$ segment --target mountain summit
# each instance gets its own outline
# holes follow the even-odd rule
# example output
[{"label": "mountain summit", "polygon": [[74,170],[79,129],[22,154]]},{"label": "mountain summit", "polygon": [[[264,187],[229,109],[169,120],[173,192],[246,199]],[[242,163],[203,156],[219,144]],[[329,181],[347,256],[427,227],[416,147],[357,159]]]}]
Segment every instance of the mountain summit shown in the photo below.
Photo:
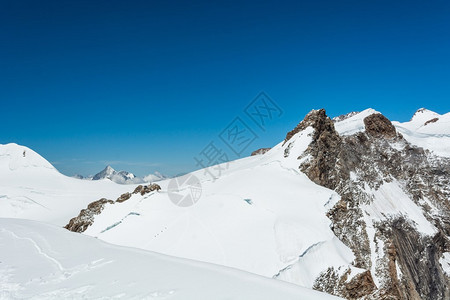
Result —
[{"label": "mountain summit", "polygon": [[145,181],[142,179],[137,177],[132,173],[125,171],[117,171],[114,169],[109,165],[108,166],[107,166],[100,172],[93,176],[92,180],[97,180],[108,179],[116,183],[121,184],[137,184],[142,183]]}]

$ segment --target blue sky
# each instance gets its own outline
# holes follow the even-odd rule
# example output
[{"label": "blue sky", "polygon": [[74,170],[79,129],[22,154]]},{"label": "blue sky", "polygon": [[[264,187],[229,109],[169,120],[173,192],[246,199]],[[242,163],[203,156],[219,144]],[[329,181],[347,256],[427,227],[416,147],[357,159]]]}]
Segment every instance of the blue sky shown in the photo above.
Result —
[{"label": "blue sky", "polygon": [[[450,1],[228,1],[223,3],[208,1],[14,1],[0,1],[0,102],[3,127],[0,131],[0,143],[16,142],[31,147],[53,163],[62,172],[69,175],[96,173],[107,164],[143,175],[157,170],[172,175],[196,168],[194,158],[212,141],[229,153],[229,159],[237,158],[220,140],[219,135],[237,116],[258,136],[241,155],[246,155],[255,149],[274,145],[312,109],[325,107],[330,117],[371,107],[380,111],[391,119],[406,121],[421,106],[442,113],[450,111],[450,38]],[[261,91],[265,91],[282,110],[283,114],[267,123],[264,131],[249,119],[243,110]]]}]

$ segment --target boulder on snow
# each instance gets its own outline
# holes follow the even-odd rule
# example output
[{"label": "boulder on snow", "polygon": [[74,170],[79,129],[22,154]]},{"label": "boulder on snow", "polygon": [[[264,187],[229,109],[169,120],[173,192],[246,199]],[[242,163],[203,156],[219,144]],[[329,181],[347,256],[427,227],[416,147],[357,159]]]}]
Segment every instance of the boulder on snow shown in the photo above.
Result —
[{"label": "boulder on snow", "polygon": [[149,193],[153,191],[157,191],[161,190],[161,188],[158,184],[152,183],[152,184],[144,186],[143,187],[140,192],[142,196],[143,195],[147,193]]},{"label": "boulder on snow", "polygon": [[120,203],[125,201],[131,198],[132,194],[128,192],[123,194],[115,201],[118,202]]},{"label": "boulder on snow", "polygon": [[424,123],[424,126],[428,125],[428,124],[437,122],[439,119],[440,118],[433,118],[429,120]]}]

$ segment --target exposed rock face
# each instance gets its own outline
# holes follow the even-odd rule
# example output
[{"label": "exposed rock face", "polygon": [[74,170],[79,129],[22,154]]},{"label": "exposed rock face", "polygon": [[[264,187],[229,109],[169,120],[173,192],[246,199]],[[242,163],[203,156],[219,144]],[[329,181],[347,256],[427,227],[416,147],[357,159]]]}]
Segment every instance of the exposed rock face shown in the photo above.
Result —
[{"label": "exposed rock face", "polygon": [[113,204],[114,201],[103,198],[93,202],[88,205],[86,209],[82,209],[77,217],[72,218],[69,222],[64,228],[74,232],[84,232],[89,226],[93,224],[95,215],[99,215],[107,203]]},{"label": "exposed rock face", "polygon": [[440,119],[438,118],[435,118],[431,119],[425,122],[424,124],[425,126],[431,123],[434,123],[438,121]]},{"label": "exposed rock face", "polygon": [[128,192],[123,194],[115,201],[118,202],[120,203],[125,201],[131,198],[132,194]]},{"label": "exposed rock face", "polygon": [[396,129],[392,124],[386,117],[381,114],[372,114],[364,119],[365,128],[368,135],[375,137],[379,137],[392,138],[396,137]]},{"label": "exposed rock face", "polygon": [[77,217],[72,218],[69,222],[64,228],[74,232],[84,232],[87,228],[93,224],[95,216],[100,214],[104,208],[108,204],[121,203],[128,200],[132,197],[132,194],[136,194],[140,193],[142,195],[155,191],[161,190],[161,187],[157,184],[153,184],[155,183],[146,186],[140,185],[131,193],[128,192],[123,194],[115,201],[110,200],[103,198],[99,200],[93,202],[88,205],[86,209],[82,209]]},{"label": "exposed rock face", "polygon": [[[370,271],[366,271],[358,274],[353,277],[354,278],[349,279],[350,272],[352,271],[348,270],[341,276],[334,268],[330,268],[320,276],[317,280],[313,288],[330,294],[337,295],[349,299],[358,299],[370,294],[376,289],[376,286],[371,275]],[[329,284],[331,282],[334,284]]]},{"label": "exposed rock face", "polygon": [[140,194],[143,195],[147,193],[149,193],[153,191],[157,191],[161,190],[161,187],[157,184],[154,183],[149,185],[143,186],[144,187],[140,190]]},{"label": "exposed rock face", "polygon": [[[300,124],[286,135],[285,144],[292,136],[310,126],[314,128],[312,141],[305,152],[298,159],[304,158],[299,167],[313,182],[334,190],[340,195],[341,199],[327,214],[332,222],[332,230],[341,241],[353,250],[356,257],[353,265],[366,271],[348,281],[346,277],[332,268],[323,273],[316,281],[314,288],[350,299],[450,299],[450,282],[439,263],[443,253],[449,251],[450,221],[450,160],[433,156],[421,148],[413,147],[397,133],[391,122],[381,114],[372,114],[364,119],[365,132],[359,132],[349,136],[339,136],[334,127],[334,123],[327,117],[324,110],[311,111]],[[367,217],[371,214],[366,210],[376,201],[374,194],[387,183],[395,183],[401,190],[423,214],[436,232],[431,235],[422,234],[413,221],[402,215],[384,216],[382,221],[376,222]]]},{"label": "exposed rock face", "polygon": [[152,183],[152,184],[145,186],[141,185],[137,186],[133,192],[133,194],[137,194],[139,193],[142,195],[149,193],[156,190],[157,191],[161,190],[161,188],[158,184]]},{"label": "exposed rock face", "polygon": [[313,139],[306,152],[313,157],[313,160],[308,161],[301,166],[301,170],[306,173],[306,171],[311,180],[323,186],[333,189],[336,187],[336,171],[334,167],[337,161],[339,150],[340,150],[342,141],[339,135],[335,130],[333,122],[327,117],[324,109],[311,111],[297,127],[287,135],[285,141],[286,141],[296,133],[310,126],[314,128]]},{"label": "exposed rock face", "polygon": [[337,122],[345,120],[349,118],[358,114],[359,112],[360,111],[356,111],[352,112],[342,115],[335,117],[331,120],[334,122]]},{"label": "exposed rock face", "polygon": [[257,150],[256,150],[251,153],[251,156],[260,155],[262,155],[269,151],[272,148],[261,148]]}]

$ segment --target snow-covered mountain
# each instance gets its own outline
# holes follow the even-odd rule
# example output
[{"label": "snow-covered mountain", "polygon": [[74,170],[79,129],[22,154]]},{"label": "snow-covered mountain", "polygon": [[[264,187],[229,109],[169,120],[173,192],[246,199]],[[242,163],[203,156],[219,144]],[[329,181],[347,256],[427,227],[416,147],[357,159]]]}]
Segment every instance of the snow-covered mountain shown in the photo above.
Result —
[{"label": "snow-covered mountain", "polygon": [[[330,119],[323,110],[312,110],[279,144],[256,155],[216,166],[222,174],[212,179],[208,170],[198,170],[178,178],[161,180],[157,184],[134,186],[113,184],[110,180],[84,181],[63,176],[42,158],[25,147],[10,144],[0,152],[0,184],[0,213],[0,217],[28,218],[53,223],[107,242],[235,268],[350,299],[450,299],[450,151],[448,114],[440,115],[421,108],[408,123],[391,122],[372,108]],[[71,240],[74,235],[60,230],[54,233],[37,225],[30,226],[37,229],[33,231],[19,221],[9,220],[1,226],[10,226],[18,237],[25,231],[40,236],[39,230],[45,231],[45,241],[34,249],[43,249],[43,245],[52,244],[56,248],[46,253],[59,253],[57,240]],[[66,281],[47,276],[56,284],[42,293],[52,291],[60,296],[65,290],[58,284],[73,283],[71,274]],[[96,259],[85,254],[76,265],[80,268],[88,260],[94,265]],[[12,290],[14,286],[23,287],[25,281],[5,281]],[[13,266],[20,263],[10,259],[11,270],[5,278],[14,278]],[[121,257],[108,271],[125,266]],[[127,295],[143,296],[138,279],[136,294],[131,291]],[[92,240],[81,234],[79,244],[87,243]],[[167,279],[171,284],[163,292],[172,291],[177,284]],[[269,290],[267,299],[289,299],[283,296],[274,297]],[[3,230],[3,239],[8,244],[11,235]],[[83,284],[69,293],[88,290]],[[97,276],[93,266],[85,276]],[[155,262],[157,271],[165,264]],[[181,205],[180,198],[191,200]],[[130,248],[118,248],[122,254]],[[41,293],[30,286],[26,290]],[[319,294],[299,298],[312,299]],[[29,151],[34,154],[24,161]],[[216,274],[212,278],[223,276]]]},{"label": "snow-covered mountain", "polygon": [[73,178],[87,180],[102,180],[107,179],[112,181],[118,184],[137,184],[161,181],[161,180],[170,178],[168,177],[170,176],[164,175],[157,171],[142,178],[138,177],[132,173],[127,171],[116,171],[115,169],[108,165],[103,170],[96,174],[92,176],[85,177],[79,174],[72,176]]},{"label": "snow-covered mountain", "polygon": [[450,153],[449,149],[450,143],[450,112],[442,115],[423,108],[417,111],[409,122],[400,123],[398,122],[392,122],[407,141],[414,145],[431,151],[436,155],[447,157],[450,157]]},{"label": "snow-covered mountain", "polygon": [[145,182],[157,182],[166,179],[170,178],[169,176],[159,173],[161,172],[156,171],[153,173],[148,175],[143,178]]},{"label": "snow-covered mountain", "polygon": [[101,171],[92,177],[92,180],[99,180],[108,179],[116,183],[121,184],[134,184],[145,183],[144,179],[137,177],[132,173],[125,171],[118,171],[114,170],[111,166],[108,165]]},{"label": "snow-covered mountain", "polygon": [[73,298],[93,299],[101,298],[154,299],[213,299],[219,297],[230,299],[334,299],[328,295],[236,270],[166,256],[146,251],[110,245],[87,236],[72,233],[60,227],[69,217],[77,213],[90,202],[103,196],[113,199],[131,187],[119,185],[108,180],[88,181],[76,179],[62,175],[47,161],[29,148],[15,144],[7,144],[0,147],[0,299],[50,299]]},{"label": "snow-covered mountain", "polygon": [[[323,110],[313,111],[277,145],[262,155],[252,156],[222,165],[222,174],[213,181],[206,169],[187,174],[199,179],[202,196],[190,207],[176,207],[171,200],[174,193],[186,193],[186,187],[174,190],[170,180],[158,182],[161,191],[127,194],[124,201],[111,201],[104,204],[84,233],[109,242],[232,267],[283,280],[348,298],[441,299],[449,297],[448,259],[450,255],[449,237],[450,229],[450,163],[446,157],[449,153],[450,145],[441,130],[446,128],[445,118],[432,122],[437,130],[422,136],[419,128],[411,128],[407,135],[402,132],[405,124],[395,123],[396,127],[384,116],[372,109],[331,120]],[[422,143],[426,148],[418,148],[408,138],[430,139],[430,135],[445,137],[440,142],[440,152],[436,152],[435,143]],[[140,234],[142,228],[146,229],[145,235]]]}]

